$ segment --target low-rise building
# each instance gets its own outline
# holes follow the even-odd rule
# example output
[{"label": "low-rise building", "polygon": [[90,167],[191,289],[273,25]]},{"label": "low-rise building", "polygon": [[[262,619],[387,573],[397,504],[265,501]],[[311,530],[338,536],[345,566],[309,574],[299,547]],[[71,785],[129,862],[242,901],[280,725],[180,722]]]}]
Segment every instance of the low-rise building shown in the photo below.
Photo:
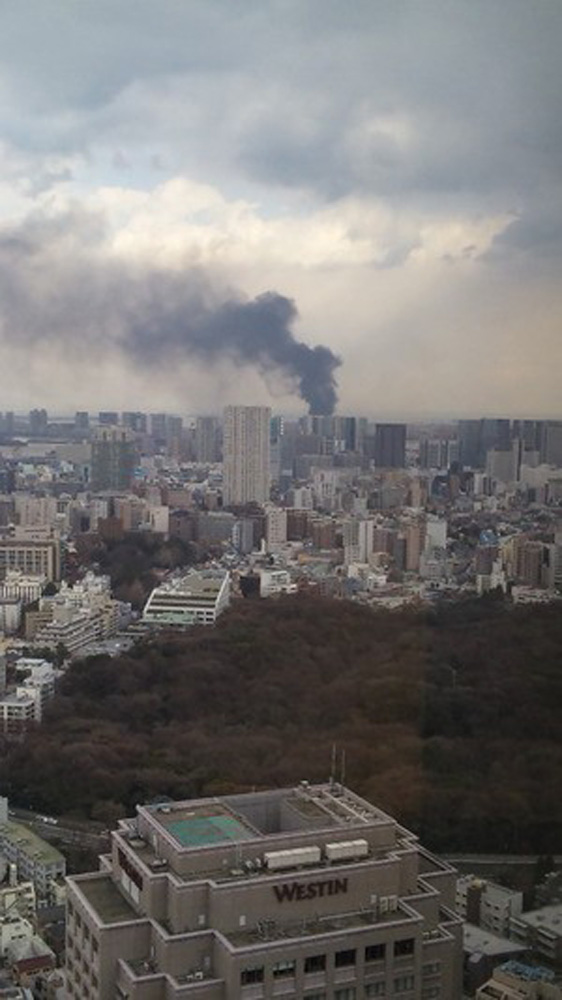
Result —
[{"label": "low-rise building", "polygon": [[[18,880],[33,882],[39,902],[48,901],[55,890],[53,884],[66,875],[66,862],[64,856],[54,847],[38,836],[34,831],[22,824],[5,818],[5,809],[1,808],[0,824],[0,851],[6,858],[9,863],[15,865]],[[4,806],[6,800],[0,799],[0,805]]]},{"label": "low-rise building", "polygon": [[510,919],[510,935],[513,940],[520,943],[551,964],[562,965],[562,905],[557,904],[522,913]]},{"label": "low-rise building", "polygon": [[0,700],[0,731],[6,735],[15,735],[21,733],[36,721],[37,704],[35,698],[32,694],[18,690],[5,693]]},{"label": "low-rise building", "polygon": [[193,571],[183,576],[170,579],[154,589],[147,600],[142,617],[143,621],[150,624],[188,626],[200,624],[213,625],[221,613],[228,607],[230,600],[230,573],[211,569],[200,572]]},{"label": "low-rise building", "polygon": [[523,906],[523,893],[469,874],[461,877],[457,880],[455,903],[456,910],[465,921],[491,931],[500,936],[508,936],[511,917],[521,913]]},{"label": "low-rise building", "polygon": [[532,966],[514,961],[502,965],[495,969],[492,978],[476,991],[475,1000],[562,1000],[562,988],[555,980],[555,975],[553,971],[540,966]]},{"label": "low-rise building", "polygon": [[524,960],[528,954],[528,950],[524,945],[469,923],[465,923],[463,927],[464,975],[465,991],[471,995],[491,977],[495,968],[500,964],[512,960]]}]

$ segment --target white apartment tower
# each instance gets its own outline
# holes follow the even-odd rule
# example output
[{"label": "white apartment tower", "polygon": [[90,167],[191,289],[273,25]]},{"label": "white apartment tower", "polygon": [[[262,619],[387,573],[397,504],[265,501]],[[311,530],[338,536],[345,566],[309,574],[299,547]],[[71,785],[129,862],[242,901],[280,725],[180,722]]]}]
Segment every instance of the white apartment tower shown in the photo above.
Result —
[{"label": "white apartment tower", "polygon": [[223,496],[225,505],[240,505],[253,502],[264,504],[269,499],[270,481],[270,426],[271,412],[268,407],[248,406],[227,406],[224,412],[224,429]]}]

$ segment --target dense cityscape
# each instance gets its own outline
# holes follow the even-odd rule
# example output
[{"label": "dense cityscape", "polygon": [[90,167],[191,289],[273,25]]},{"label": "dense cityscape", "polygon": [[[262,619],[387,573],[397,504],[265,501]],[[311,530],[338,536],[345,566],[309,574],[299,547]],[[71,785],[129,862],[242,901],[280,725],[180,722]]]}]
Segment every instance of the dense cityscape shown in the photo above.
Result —
[{"label": "dense cityscape", "polygon": [[558,0],[64,0],[5,0],[0,5],[0,1000],[562,1000],[562,281],[562,3]]},{"label": "dense cityscape", "polygon": [[[1,736],[8,757],[44,726],[63,680],[80,664],[116,662],[130,651],[202,627],[221,627],[236,607],[262,601],[313,600],[323,615],[327,600],[352,603],[379,613],[467,606],[478,599],[510,607],[556,604],[562,594],[562,421],[487,418],[411,425],[340,416],[284,418],[261,406],[226,406],[222,417],[106,412],[54,419],[43,409],[0,415],[0,506]],[[109,809],[104,817],[113,828],[112,853],[98,874],[64,876],[91,864],[92,852],[106,850],[109,830],[89,815],[46,815],[33,810],[40,795],[9,784],[15,801],[1,800],[1,960],[14,995],[49,997],[267,996],[302,989],[304,995],[454,997],[462,975],[467,996],[523,995],[553,998],[561,995],[555,981],[562,953],[560,883],[550,855],[526,855],[531,884],[476,876],[464,862],[460,876],[382,810],[345,788],[345,745],[326,763],[326,785],[297,781],[292,789],[228,795],[180,804],[159,795],[132,820]],[[153,893],[169,878],[185,882],[185,915],[170,898],[165,913]],[[205,875],[211,896],[194,932],[190,891]],[[249,880],[256,897],[234,930],[228,910]],[[345,919],[330,916],[339,893],[346,893]],[[267,895],[272,885],[283,912],[273,918]],[[418,895],[442,898],[432,918]],[[338,932],[327,964],[324,934]],[[449,682],[456,686],[458,669],[449,665]],[[244,946],[254,946],[252,965],[244,957]]]}]

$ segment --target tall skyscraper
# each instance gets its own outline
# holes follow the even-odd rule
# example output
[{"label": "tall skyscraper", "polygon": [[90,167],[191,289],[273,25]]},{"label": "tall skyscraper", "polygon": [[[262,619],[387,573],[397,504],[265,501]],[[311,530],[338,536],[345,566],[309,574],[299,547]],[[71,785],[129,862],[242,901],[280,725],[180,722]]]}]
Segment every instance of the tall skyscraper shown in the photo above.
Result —
[{"label": "tall skyscraper", "polygon": [[210,416],[202,416],[196,418],[195,433],[195,452],[197,461],[213,463],[220,461],[220,455],[221,451],[220,444],[220,422],[218,417]]},{"label": "tall skyscraper", "polygon": [[102,427],[97,428],[91,446],[92,455],[91,476],[91,484],[93,489],[100,490],[125,490],[130,487],[136,462],[136,451],[134,437],[130,430],[118,427]]},{"label": "tall skyscraper", "polygon": [[227,406],[224,412],[224,430],[223,493],[224,503],[228,505],[240,505],[253,502],[263,504],[269,499],[270,481],[270,426],[271,412],[268,407],[248,406]]},{"label": "tall skyscraper", "polygon": [[377,424],[375,432],[375,466],[385,468],[405,468],[406,424]]}]

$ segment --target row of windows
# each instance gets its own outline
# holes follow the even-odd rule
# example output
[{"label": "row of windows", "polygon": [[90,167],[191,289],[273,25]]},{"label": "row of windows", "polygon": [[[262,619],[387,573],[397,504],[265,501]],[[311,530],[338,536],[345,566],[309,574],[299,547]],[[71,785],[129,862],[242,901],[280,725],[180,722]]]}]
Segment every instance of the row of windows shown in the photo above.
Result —
[{"label": "row of windows", "polygon": [[[328,957],[324,954],[305,957],[304,962],[304,974],[311,974],[326,971]],[[241,985],[246,985],[264,982],[265,972],[264,966],[254,966],[245,968],[241,973]],[[347,949],[336,952],[334,956],[334,968],[340,968],[354,966],[357,961],[357,949]],[[395,958],[414,955],[415,941],[412,937],[394,942],[393,947],[393,953]],[[384,960],[386,955],[386,945],[381,943],[367,946],[364,951],[365,962],[369,963]],[[295,960],[283,960],[274,966],[272,971],[274,979],[295,975],[296,965]],[[424,966],[424,973],[429,974],[438,970],[439,963],[435,963],[436,969],[429,965]],[[400,977],[406,979],[409,977]]]},{"label": "row of windows", "polygon": [[[347,949],[335,953],[334,960],[335,969],[355,965],[357,961],[357,949]],[[366,963],[382,961],[386,958],[386,946],[383,942],[367,946],[364,951],[364,959]],[[322,955],[305,957],[304,966],[305,973],[312,973],[325,971],[327,963],[327,955]],[[413,956],[416,942],[413,938],[395,941],[393,947],[394,957]],[[264,967],[256,967],[247,969],[242,972],[242,983],[262,982],[264,977]],[[276,964],[273,969],[274,978],[295,974],[295,961],[285,961]]]},{"label": "row of windows", "polygon": [[[335,989],[333,994],[334,1000],[359,1000],[359,997],[364,997],[368,1000],[372,998],[387,998],[389,995],[386,990],[386,986],[384,982],[380,982],[365,985],[359,994],[355,987],[346,987]],[[410,991],[414,988],[414,977],[402,977],[394,981],[392,995],[396,995]],[[327,1000],[327,995],[325,991],[306,992],[304,1000]],[[294,997],[287,997],[286,1000],[294,1000]],[[439,996],[438,992],[430,996]]]}]

